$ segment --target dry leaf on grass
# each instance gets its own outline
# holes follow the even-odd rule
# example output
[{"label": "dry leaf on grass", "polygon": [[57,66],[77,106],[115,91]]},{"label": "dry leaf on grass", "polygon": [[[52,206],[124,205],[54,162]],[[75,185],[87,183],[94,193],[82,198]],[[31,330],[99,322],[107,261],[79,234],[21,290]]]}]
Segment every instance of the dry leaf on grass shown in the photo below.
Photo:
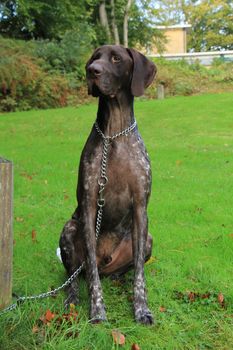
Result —
[{"label": "dry leaf on grass", "polygon": [[132,344],[131,350],[140,350],[140,349],[139,345],[134,343],[135,344]]},{"label": "dry leaf on grass", "polygon": [[33,174],[31,175],[25,172],[21,173],[20,172],[20,176],[21,176],[31,181],[33,178],[33,176],[36,174]]},{"label": "dry leaf on grass", "polygon": [[23,222],[25,220],[21,217],[16,217],[16,221],[19,222]]},{"label": "dry leaf on grass", "polygon": [[146,261],[145,265],[149,265],[155,262],[156,261],[156,257],[151,256],[149,259],[149,260]]},{"label": "dry leaf on grass", "polygon": [[[33,334],[38,333],[45,332],[46,327],[48,327],[52,324],[55,325],[57,331],[60,332],[64,324],[68,325],[72,325],[74,321],[77,322],[79,321],[78,316],[78,311],[75,310],[75,306],[72,304],[70,304],[70,308],[69,313],[63,314],[61,316],[57,313],[53,313],[50,309],[46,310],[45,314],[41,316],[35,325],[33,326],[32,331]],[[66,337],[77,337],[79,333],[78,332],[77,330],[75,331],[70,330],[66,335]]]},{"label": "dry leaf on grass", "polygon": [[167,310],[164,306],[160,306],[159,309],[160,312],[166,312]]},{"label": "dry leaf on grass", "polygon": [[52,313],[49,309],[47,310],[46,311],[45,315],[44,315],[40,317],[40,321],[44,322],[43,323],[43,324],[47,324],[49,323],[54,319],[55,315],[56,314]]},{"label": "dry leaf on grass", "polygon": [[120,345],[124,345],[125,343],[125,336],[117,330],[112,330],[112,335],[114,343]]},{"label": "dry leaf on grass", "polygon": [[225,306],[225,302],[224,295],[221,293],[219,293],[218,296],[218,301],[221,307],[224,307]]},{"label": "dry leaf on grass", "polygon": [[32,329],[32,333],[34,334],[38,333],[40,329],[39,328],[37,325],[34,325]]},{"label": "dry leaf on grass", "polygon": [[36,241],[37,233],[35,229],[33,229],[31,233],[32,241],[32,242],[36,242],[37,240]]}]

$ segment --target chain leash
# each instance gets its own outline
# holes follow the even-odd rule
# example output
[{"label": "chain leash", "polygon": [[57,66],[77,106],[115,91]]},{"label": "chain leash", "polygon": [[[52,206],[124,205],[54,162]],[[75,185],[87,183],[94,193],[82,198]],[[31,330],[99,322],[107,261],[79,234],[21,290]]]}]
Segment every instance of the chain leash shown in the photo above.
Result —
[{"label": "chain leash", "polygon": [[[100,176],[98,180],[99,189],[98,193],[97,208],[98,206],[96,222],[95,233],[96,240],[98,240],[99,235],[102,221],[103,213],[103,208],[105,204],[104,193],[105,187],[108,181],[107,172],[108,151],[110,145],[113,140],[121,136],[128,136],[129,133],[135,129],[137,124],[135,119],[133,124],[126,129],[112,136],[105,136],[99,127],[97,120],[94,125],[96,130],[103,140],[103,148],[101,164],[101,169]],[[17,308],[21,304],[27,301],[31,301],[39,299],[42,299],[54,296],[73,282],[73,281],[81,272],[85,265],[84,261],[67,280],[60,286],[48,292],[42,293],[37,295],[29,296],[25,296],[17,298],[16,302],[12,304],[4,309],[0,311],[0,317],[4,314]]]}]

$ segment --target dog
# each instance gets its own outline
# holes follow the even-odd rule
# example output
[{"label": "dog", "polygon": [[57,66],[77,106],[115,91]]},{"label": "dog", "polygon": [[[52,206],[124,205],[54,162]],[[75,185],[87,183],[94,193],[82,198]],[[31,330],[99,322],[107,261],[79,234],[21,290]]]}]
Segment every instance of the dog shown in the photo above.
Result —
[{"label": "dog", "polygon": [[[71,218],[65,225],[61,234],[60,240],[61,258],[69,276],[85,261],[85,270],[90,296],[90,317],[92,322],[98,322],[107,320],[99,275],[123,274],[133,266],[135,271],[134,282],[134,310],[135,320],[143,324],[153,324],[153,316],[147,305],[147,300],[145,288],[144,263],[151,256],[152,244],[152,238],[148,231],[147,206],[151,190],[151,172],[149,158],[135,121],[133,105],[135,96],[140,96],[144,94],[144,90],[152,83],[156,73],[156,66],[143,55],[135,50],[116,45],[105,45],[96,49],[86,65],[86,75],[89,94],[99,98],[97,118],[82,152],[79,169],[77,192],[77,199],[78,205]],[[68,295],[64,305],[78,304],[78,282],[75,278],[67,289]],[[97,240],[96,231],[97,211],[98,207],[102,209]],[[107,154],[104,150],[104,144],[107,148]]]}]

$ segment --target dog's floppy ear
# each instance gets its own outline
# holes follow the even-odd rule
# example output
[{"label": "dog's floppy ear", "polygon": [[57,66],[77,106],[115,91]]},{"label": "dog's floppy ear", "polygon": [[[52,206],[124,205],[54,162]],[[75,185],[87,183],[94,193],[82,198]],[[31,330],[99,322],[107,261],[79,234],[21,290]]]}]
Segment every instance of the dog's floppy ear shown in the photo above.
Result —
[{"label": "dog's floppy ear", "polygon": [[[91,80],[87,79],[88,91],[88,95],[93,95],[94,97],[98,97],[97,96],[93,91],[93,84],[89,81]],[[85,66],[86,74],[86,79],[87,77],[87,71],[90,64],[92,63],[94,54],[95,54],[98,49],[97,48],[87,62]]]},{"label": "dog's floppy ear", "polygon": [[144,55],[133,49],[128,49],[127,47],[127,50],[129,54],[133,60],[133,70],[131,84],[131,92],[133,96],[140,96],[144,94],[144,90],[151,84],[155,76],[157,70],[155,64],[147,59]]}]

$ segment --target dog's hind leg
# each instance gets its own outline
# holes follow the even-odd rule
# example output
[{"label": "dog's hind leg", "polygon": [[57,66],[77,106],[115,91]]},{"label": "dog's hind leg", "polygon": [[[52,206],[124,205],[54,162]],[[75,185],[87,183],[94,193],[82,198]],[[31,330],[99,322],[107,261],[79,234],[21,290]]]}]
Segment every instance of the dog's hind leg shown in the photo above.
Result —
[{"label": "dog's hind leg", "polygon": [[[81,238],[80,240],[79,238],[78,221],[74,219],[70,219],[65,225],[61,234],[59,245],[60,245],[62,261],[67,271],[69,278],[82,263],[84,258],[84,249]],[[64,303],[65,307],[69,307],[70,304],[77,304],[79,300],[78,291],[78,277],[76,277],[67,288],[67,297]]]}]

